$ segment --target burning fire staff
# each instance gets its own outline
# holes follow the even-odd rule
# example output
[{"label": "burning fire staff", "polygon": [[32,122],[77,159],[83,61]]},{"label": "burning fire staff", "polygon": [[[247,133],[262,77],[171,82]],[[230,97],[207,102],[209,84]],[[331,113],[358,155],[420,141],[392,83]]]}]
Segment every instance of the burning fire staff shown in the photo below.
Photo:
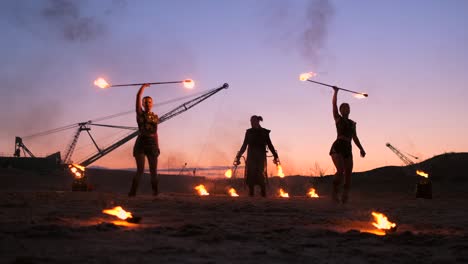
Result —
[{"label": "burning fire staff", "polygon": [[339,112],[338,113],[337,100],[337,96],[339,89],[338,87],[333,87],[334,91],[332,102],[333,108],[333,116],[336,124],[337,134],[337,138],[331,147],[330,154],[337,171],[333,183],[333,200],[339,203],[339,190],[344,178],[343,190],[341,198],[341,203],[346,203],[348,200],[353,164],[352,150],[351,141],[353,140],[356,145],[360,150],[361,157],[365,157],[366,153],[360,142],[356,132],[356,124],[353,120],[349,119],[350,107],[348,103],[342,103],[339,108]]},{"label": "burning fire staff", "polygon": [[250,120],[252,128],[248,129],[245,134],[243,144],[236,157],[233,165],[240,165],[240,158],[248,146],[246,163],[245,166],[245,181],[249,188],[249,195],[254,196],[254,189],[255,185],[259,185],[261,189],[261,194],[264,198],[266,195],[266,191],[265,187],[266,183],[267,171],[266,145],[272,153],[274,158],[274,162],[276,165],[279,161],[278,155],[271,141],[269,134],[270,130],[261,127],[259,122],[264,120],[261,116],[253,115]]},{"label": "burning fire staff", "polygon": [[151,178],[151,182],[153,193],[153,195],[158,195],[157,163],[160,153],[157,130],[158,126],[158,115],[154,114],[151,110],[153,106],[153,100],[150,96],[146,96],[141,100],[144,89],[150,86],[149,84],[143,84],[139,90],[136,97],[136,117],[138,125],[139,133],[134,146],[133,155],[135,158],[137,169],[136,173],[133,179],[131,188],[128,194],[130,197],[135,196],[142,175],[144,171],[145,163],[145,155],[148,160]]}]

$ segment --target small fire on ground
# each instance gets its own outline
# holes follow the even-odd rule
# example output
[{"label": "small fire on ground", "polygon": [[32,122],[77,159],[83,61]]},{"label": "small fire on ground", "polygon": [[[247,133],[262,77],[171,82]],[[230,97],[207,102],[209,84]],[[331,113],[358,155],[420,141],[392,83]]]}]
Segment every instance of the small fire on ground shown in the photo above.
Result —
[{"label": "small fire on ground", "polygon": [[426,178],[430,177],[429,176],[429,174],[421,170],[417,170],[416,173],[420,176]]},{"label": "small fire on ground", "polygon": [[233,197],[239,197],[239,196],[234,188],[230,188],[229,191],[228,190],[230,196]]},{"label": "small fire on ground", "polygon": [[279,191],[279,196],[283,198],[289,198],[289,194],[285,192],[281,187]]},{"label": "small fire on ground", "polygon": [[314,188],[310,188],[307,194],[309,196],[307,197],[315,198],[319,198],[319,196]]},{"label": "small fire on ground", "polygon": [[395,231],[397,227],[396,223],[390,222],[387,217],[384,214],[376,212],[372,212],[372,216],[374,217],[374,222],[371,224],[378,229],[376,230],[372,230],[366,231],[380,236],[384,236],[385,235],[389,232],[393,232]]},{"label": "small fire on ground", "polygon": [[202,196],[206,196],[210,195],[207,191],[204,185],[202,184],[199,185],[194,188],[198,193],[198,195]]},{"label": "small fire on ground", "polygon": [[122,220],[126,220],[133,217],[131,213],[126,211],[120,206],[117,206],[111,209],[106,209],[102,211],[103,213],[115,216]]}]

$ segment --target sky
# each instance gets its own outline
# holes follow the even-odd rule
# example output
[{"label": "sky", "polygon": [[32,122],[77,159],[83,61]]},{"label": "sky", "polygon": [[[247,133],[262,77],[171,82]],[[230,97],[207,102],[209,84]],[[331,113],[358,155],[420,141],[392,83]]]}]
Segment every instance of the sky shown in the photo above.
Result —
[{"label": "sky", "polygon": [[[279,154],[285,174],[317,175],[320,170],[328,174],[335,173],[328,151],[336,136],[331,104],[332,89],[299,80],[299,73],[311,71],[318,73],[314,80],[368,93],[368,99],[356,99],[350,93],[339,92],[338,102],[348,102],[351,106],[350,118],[357,122],[357,133],[367,153],[365,158],[360,158],[358,148],[354,146],[354,171],[364,171],[379,167],[404,164],[385,144],[389,142],[397,148],[422,160],[448,152],[466,152],[468,148],[468,123],[462,115],[468,112],[468,73],[468,15],[468,0],[415,0],[411,1],[333,0],[241,0],[223,1],[209,0],[133,1],[119,0],[83,1],[61,0],[0,0],[1,57],[0,80],[1,93],[0,102],[0,155],[13,155],[15,135],[24,137],[55,128],[133,110],[137,87],[118,87],[102,90],[92,85],[95,78],[102,77],[115,84],[183,80],[191,77],[196,83],[194,90],[187,90],[179,85],[152,86],[145,91],[156,103],[198,94],[226,83],[230,86],[194,108],[160,125],[159,130],[161,154],[159,161],[160,168],[175,168],[187,163],[189,167],[226,166],[231,164],[242,143],[251,115],[261,115],[264,120],[260,125],[271,130],[271,139]],[[39,156],[61,151],[63,156],[76,131],[69,130],[47,136],[27,138],[23,141],[33,153]],[[134,168],[133,140],[92,164],[110,168]],[[91,133],[101,147],[111,144],[129,131],[92,127]],[[96,151],[84,132],[80,137],[72,159],[78,162]],[[136,127],[135,115],[131,113],[101,123]],[[161,114],[175,107],[183,101],[154,107],[154,112]]]}]

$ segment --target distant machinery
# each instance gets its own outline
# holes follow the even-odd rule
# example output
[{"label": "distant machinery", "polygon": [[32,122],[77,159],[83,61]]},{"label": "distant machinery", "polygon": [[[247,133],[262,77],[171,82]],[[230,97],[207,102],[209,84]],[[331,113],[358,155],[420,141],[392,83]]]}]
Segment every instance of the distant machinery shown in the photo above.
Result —
[{"label": "distant machinery", "polygon": [[[432,199],[432,184],[428,174],[423,171],[417,168],[416,173],[419,176],[416,185],[416,198],[421,198]],[[417,166],[415,163],[400,151],[389,143],[386,143],[386,146],[391,150],[408,166]],[[414,158],[414,159],[418,159],[419,158],[410,154],[406,153],[408,155]]]}]

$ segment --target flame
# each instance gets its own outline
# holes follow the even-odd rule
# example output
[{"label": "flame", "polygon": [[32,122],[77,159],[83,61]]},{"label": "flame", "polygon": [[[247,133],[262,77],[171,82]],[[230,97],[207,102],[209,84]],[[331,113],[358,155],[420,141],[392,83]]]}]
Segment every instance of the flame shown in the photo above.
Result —
[{"label": "flame", "polygon": [[202,184],[201,184],[197,186],[193,189],[197,190],[197,191],[200,196],[206,196],[210,195],[205,188],[206,187]]},{"label": "flame", "polygon": [[284,191],[281,187],[279,191],[279,196],[283,198],[289,198],[289,194],[285,192]]},{"label": "flame", "polygon": [[191,79],[187,79],[183,81],[184,87],[188,89],[190,89],[194,88],[194,84],[195,85],[193,80]]},{"label": "flame", "polygon": [[103,213],[116,216],[121,219],[124,220],[128,219],[126,218],[131,218],[133,217],[131,213],[126,211],[120,206],[117,206],[112,209],[106,209],[102,211]]},{"label": "flame", "polygon": [[230,196],[235,197],[239,197],[239,196],[234,188],[230,188],[228,192],[229,192]]},{"label": "flame", "polygon": [[106,80],[102,78],[99,78],[94,81],[94,85],[95,85],[103,89],[111,87],[110,86],[110,85]]},{"label": "flame", "polygon": [[309,197],[313,198],[317,198],[320,196],[315,192],[317,191],[313,188],[310,188],[308,194]]},{"label": "flame", "polygon": [[228,169],[225,173],[225,175],[224,173],[225,177],[230,178],[232,177],[232,169]]},{"label": "flame", "polygon": [[429,176],[429,174],[421,170],[417,170],[416,173],[420,176],[425,177],[423,178],[428,178]]},{"label": "flame", "polygon": [[69,168],[72,173],[73,175],[74,173],[75,178],[79,179],[83,177],[85,169],[85,167],[77,164],[72,164],[68,165]]},{"label": "flame", "polygon": [[388,220],[386,216],[381,213],[373,212],[372,213],[372,214],[376,222],[373,222],[372,225],[381,230],[388,230],[396,227],[396,224],[389,221]]},{"label": "flame", "polygon": [[278,173],[277,171],[277,173],[280,178],[284,178],[285,176],[283,172],[282,167],[279,163],[277,166]]},{"label": "flame", "polygon": [[358,94],[354,94],[354,97],[358,99],[363,99],[367,97],[369,95],[365,93],[360,93]]},{"label": "flame", "polygon": [[316,76],[317,74],[313,72],[306,72],[308,73],[304,73],[300,74],[299,80],[300,79],[302,81],[306,81],[311,78]]}]

